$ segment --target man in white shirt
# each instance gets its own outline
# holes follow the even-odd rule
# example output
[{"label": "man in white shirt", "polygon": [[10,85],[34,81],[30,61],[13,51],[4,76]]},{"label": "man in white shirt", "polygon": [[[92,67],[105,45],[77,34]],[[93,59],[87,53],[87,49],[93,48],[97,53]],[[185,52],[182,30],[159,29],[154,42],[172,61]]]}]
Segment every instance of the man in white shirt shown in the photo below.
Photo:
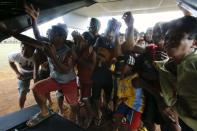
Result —
[{"label": "man in white shirt", "polygon": [[[24,106],[26,100],[26,96],[29,91],[30,81],[33,77],[34,60],[33,59],[34,48],[25,44],[22,43],[21,46],[21,52],[15,53],[10,54],[8,57],[9,62],[10,66],[16,74],[18,79],[18,83],[19,99],[19,105],[21,109],[25,107]],[[17,66],[16,64],[18,64],[18,68]]]}]

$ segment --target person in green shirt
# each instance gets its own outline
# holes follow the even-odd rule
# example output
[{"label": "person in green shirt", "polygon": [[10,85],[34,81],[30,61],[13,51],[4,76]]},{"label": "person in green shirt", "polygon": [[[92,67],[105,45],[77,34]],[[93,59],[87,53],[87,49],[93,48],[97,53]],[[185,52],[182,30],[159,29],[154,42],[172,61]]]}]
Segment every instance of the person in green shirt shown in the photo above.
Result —
[{"label": "person in green shirt", "polygon": [[164,98],[169,106],[173,106],[178,114],[179,118],[182,120],[190,127],[194,130],[197,130],[197,88],[196,90],[197,84],[197,55],[195,52],[194,46],[197,42],[196,37],[197,39],[197,18],[190,16],[185,16],[172,22],[170,30],[167,33],[165,37],[165,42],[164,47],[170,59],[168,62],[163,65],[164,69],[160,71],[160,82],[163,89],[164,94]]}]

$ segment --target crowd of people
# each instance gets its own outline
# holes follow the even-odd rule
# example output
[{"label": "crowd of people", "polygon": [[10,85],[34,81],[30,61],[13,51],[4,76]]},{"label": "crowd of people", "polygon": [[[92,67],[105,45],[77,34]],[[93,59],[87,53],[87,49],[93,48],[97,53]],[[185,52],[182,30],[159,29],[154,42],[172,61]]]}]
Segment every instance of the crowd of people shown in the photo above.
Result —
[{"label": "crowd of people", "polygon": [[[13,36],[22,42],[21,47],[21,52],[9,55],[9,61],[10,65],[18,77],[19,101],[20,109],[24,108],[27,93],[29,92],[30,80],[33,79],[35,83],[32,89],[35,99],[41,110],[26,123],[31,127],[37,125],[55,113],[49,107],[53,104],[50,96],[50,92],[57,91],[59,111],[60,116],[64,111],[63,107],[64,99],[70,105],[71,111],[69,119],[82,127],[87,129],[91,125],[100,126],[107,121],[112,121],[113,125],[114,131],[139,131],[141,130],[156,131],[156,124],[159,125],[162,131],[193,131],[197,130],[197,91],[195,87],[197,84],[197,56],[195,50],[197,42],[197,19],[186,12],[184,17],[168,22],[158,22],[153,28],[149,28],[146,33],[139,33],[134,27],[134,19],[131,12],[124,13],[123,18],[127,27],[124,35],[120,33],[121,22],[113,18],[109,20],[106,31],[101,36],[99,33],[101,22],[96,18],[91,18],[89,30],[81,34],[76,31],[72,32],[73,41],[67,40],[68,30],[66,24],[58,24],[51,27],[47,33],[47,37],[41,37],[37,25],[37,19],[40,13],[31,5],[25,6],[27,14],[31,17],[33,30],[36,39],[14,32],[1,25],[0,30]],[[16,63],[18,63],[20,68],[18,69]]]}]

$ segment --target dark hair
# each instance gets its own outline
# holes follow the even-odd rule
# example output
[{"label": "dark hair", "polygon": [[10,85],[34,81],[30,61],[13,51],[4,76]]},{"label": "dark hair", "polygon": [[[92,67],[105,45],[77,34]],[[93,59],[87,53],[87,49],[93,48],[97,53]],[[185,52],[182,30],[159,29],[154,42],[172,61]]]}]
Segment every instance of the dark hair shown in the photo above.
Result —
[{"label": "dark hair", "polygon": [[164,40],[165,35],[168,29],[168,23],[160,22],[158,22],[158,24],[157,22],[153,28],[153,36],[152,37],[154,44],[159,44],[157,43],[161,40]]},{"label": "dark hair", "polygon": [[22,50],[27,49],[27,50],[32,52],[33,53],[34,52],[36,48],[30,45],[25,42],[21,42],[21,46],[20,44]]},{"label": "dark hair", "polygon": [[68,30],[66,24],[60,24],[52,26],[52,28],[50,32],[50,38],[52,34],[51,33],[51,32],[55,32],[59,33],[57,34],[65,37],[66,38],[67,38],[68,32]]},{"label": "dark hair", "polygon": [[176,20],[170,22],[168,26],[169,26],[169,29],[166,34],[165,39],[164,48],[174,48],[179,46],[180,44],[181,39],[183,39],[186,35],[187,37],[187,39],[196,39],[197,35],[197,19],[194,17],[190,16],[186,16],[181,18],[180,18]]},{"label": "dark hair", "polygon": [[[150,26],[146,31],[144,36],[144,40],[148,43],[152,43],[152,36],[153,30]],[[149,32],[151,32],[151,35],[149,37]]]}]

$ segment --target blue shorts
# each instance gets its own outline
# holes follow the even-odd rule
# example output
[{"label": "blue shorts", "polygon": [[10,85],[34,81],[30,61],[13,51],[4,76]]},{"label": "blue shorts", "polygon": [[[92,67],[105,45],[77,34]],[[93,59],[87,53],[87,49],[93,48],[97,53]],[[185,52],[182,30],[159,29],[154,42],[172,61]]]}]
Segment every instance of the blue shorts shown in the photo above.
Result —
[{"label": "blue shorts", "polygon": [[19,94],[21,97],[22,93],[23,92],[25,91],[28,92],[30,91],[29,87],[30,89],[30,80],[32,79],[28,79],[26,80],[18,80],[18,88]]}]

